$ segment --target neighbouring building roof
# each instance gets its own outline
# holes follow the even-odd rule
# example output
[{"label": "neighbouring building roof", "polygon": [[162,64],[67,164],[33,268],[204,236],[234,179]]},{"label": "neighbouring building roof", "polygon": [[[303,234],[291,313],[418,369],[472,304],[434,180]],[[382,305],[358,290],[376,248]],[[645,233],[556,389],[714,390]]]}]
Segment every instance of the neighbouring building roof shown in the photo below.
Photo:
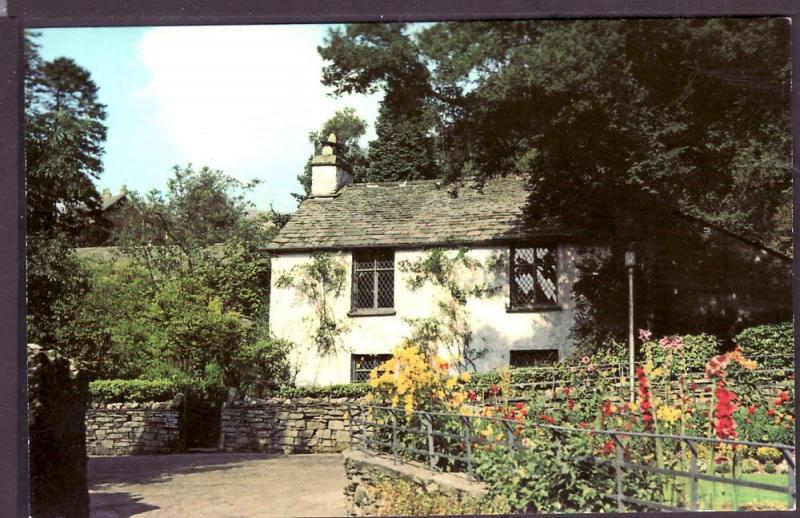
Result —
[{"label": "neighbouring building roof", "polygon": [[416,247],[501,242],[522,239],[562,236],[566,234],[564,227],[552,224],[524,225],[523,213],[528,197],[522,178],[514,176],[489,180],[481,191],[471,184],[460,187],[456,195],[452,195],[448,187],[437,180],[351,184],[345,187],[334,197],[306,199],[266,249],[274,252],[373,247]]},{"label": "neighbouring building roof", "polygon": [[108,194],[104,192],[102,196],[102,210],[105,211],[112,207],[114,205],[121,200],[127,198],[127,194],[123,192],[115,195]]}]

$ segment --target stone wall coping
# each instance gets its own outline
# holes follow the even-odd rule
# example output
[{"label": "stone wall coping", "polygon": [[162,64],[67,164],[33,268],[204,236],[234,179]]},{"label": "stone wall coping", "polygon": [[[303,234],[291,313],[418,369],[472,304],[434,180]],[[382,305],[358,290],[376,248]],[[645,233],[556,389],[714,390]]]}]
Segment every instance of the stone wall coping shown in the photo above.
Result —
[{"label": "stone wall coping", "polygon": [[91,402],[88,407],[89,410],[117,410],[121,411],[140,410],[167,410],[178,411],[178,408],[170,401],[164,402],[137,402],[115,403]]},{"label": "stone wall coping", "polygon": [[396,462],[394,457],[385,454],[367,453],[353,448],[349,448],[341,452],[345,462],[349,461],[365,468],[376,469],[391,475],[398,475],[419,481],[423,486],[432,482],[440,486],[463,492],[478,498],[486,494],[488,487],[485,483],[471,479],[466,473],[444,473],[431,471],[428,467],[418,462],[412,461],[400,461]]},{"label": "stone wall coping", "polygon": [[263,399],[251,398],[226,402],[225,406],[229,408],[246,407],[253,407],[269,405],[317,405],[322,404],[339,405],[347,403],[359,401],[362,397],[342,397],[334,398],[327,396],[321,396],[319,397],[310,397],[290,398],[276,397]]}]

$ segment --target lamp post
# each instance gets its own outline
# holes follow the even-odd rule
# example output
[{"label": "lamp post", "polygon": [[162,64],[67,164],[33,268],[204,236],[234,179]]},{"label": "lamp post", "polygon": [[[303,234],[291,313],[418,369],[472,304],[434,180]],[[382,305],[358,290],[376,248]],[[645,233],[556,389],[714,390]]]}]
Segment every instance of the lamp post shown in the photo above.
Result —
[{"label": "lamp post", "polygon": [[629,361],[629,379],[630,401],[634,402],[635,397],[634,382],[634,373],[635,369],[634,362],[634,347],[635,349],[634,337],[634,270],[636,263],[635,251],[630,247],[625,253],[624,261],[628,276],[628,301]]}]

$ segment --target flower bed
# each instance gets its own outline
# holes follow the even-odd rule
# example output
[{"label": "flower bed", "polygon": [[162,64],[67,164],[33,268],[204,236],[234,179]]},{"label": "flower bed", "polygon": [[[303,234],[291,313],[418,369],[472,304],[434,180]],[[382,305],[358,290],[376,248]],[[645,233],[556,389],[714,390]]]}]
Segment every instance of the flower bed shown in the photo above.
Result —
[{"label": "flower bed", "polygon": [[[783,459],[768,459],[757,447],[723,442],[736,439],[793,443],[793,394],[791,387],[764,392],[755,364],[739,349],[707,359],[702,386],[691,376],[690,367],[702,350],[681,337],[665,337],[656,341],[642,331],[644,358],[635,371],[636,400],[626,401],[628,382],[611,366],[595,363],[591,357],[582,358],[580,364],[558,368],[563,382],[543,389],[533,384],[512,384],[513,373],[507,370],[477,380],[470,373],[454,373],[448,360],[431,356],[412,343],[397,348],[393,357],[371,374],[369,401],[388,410],[370,412],[372,446],[388,448],[415,460],[430,462],[435,469],[471,472],[490,485],[490,496],[502,496],[518,511],[608,510],[616,507],[607,497],[622,486],[630,507],[636,509],[636,502],[646,501],[714,508],[716,502],[698,503],[696,491],[671,474],[676,471],[701,470],[710,476],[728,472],[731,478],[741,478],[746,466],[749,473],[786,469]],[[654,466],[657,472],[627,471],[617,479],[612,462]],[[696,440],[669,440],[668,435],[703,438]]]}]

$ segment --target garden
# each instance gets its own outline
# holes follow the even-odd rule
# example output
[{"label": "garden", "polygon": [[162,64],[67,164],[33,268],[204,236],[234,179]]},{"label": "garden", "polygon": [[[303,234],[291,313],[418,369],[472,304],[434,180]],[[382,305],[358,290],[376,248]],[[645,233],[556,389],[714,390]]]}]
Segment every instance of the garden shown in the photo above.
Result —
[{"label": "garden", "polygon": [[[487,373],[458,372],[448,360],[439,357],[420,343],[406,342],[396,348],[392,358],[372,371],[366,402],[368,411],[352,426],[362,432],[359,447],[426,464],[433,470],[463,472],[488,485],[483,512],[548,512],[650,510],[729,510],[784,509],[794,507],[794,404],[791,323],[747,329],[736,338],[737,346],[722,353],[715,338],[707,335],[654,337],[645,329],[639,332],[641,358],[636,364],[632,385],[627,366],[618,356],[600,351],[549,367],[510,369]],[[383,487],[387,508],[397,513],[417,514],[424,499],[408,500],[398,488]],[[450,502],[449,512],[460,507],[458,502]],[[475,502],[470,502],[465,509],[475,511]]]}]

